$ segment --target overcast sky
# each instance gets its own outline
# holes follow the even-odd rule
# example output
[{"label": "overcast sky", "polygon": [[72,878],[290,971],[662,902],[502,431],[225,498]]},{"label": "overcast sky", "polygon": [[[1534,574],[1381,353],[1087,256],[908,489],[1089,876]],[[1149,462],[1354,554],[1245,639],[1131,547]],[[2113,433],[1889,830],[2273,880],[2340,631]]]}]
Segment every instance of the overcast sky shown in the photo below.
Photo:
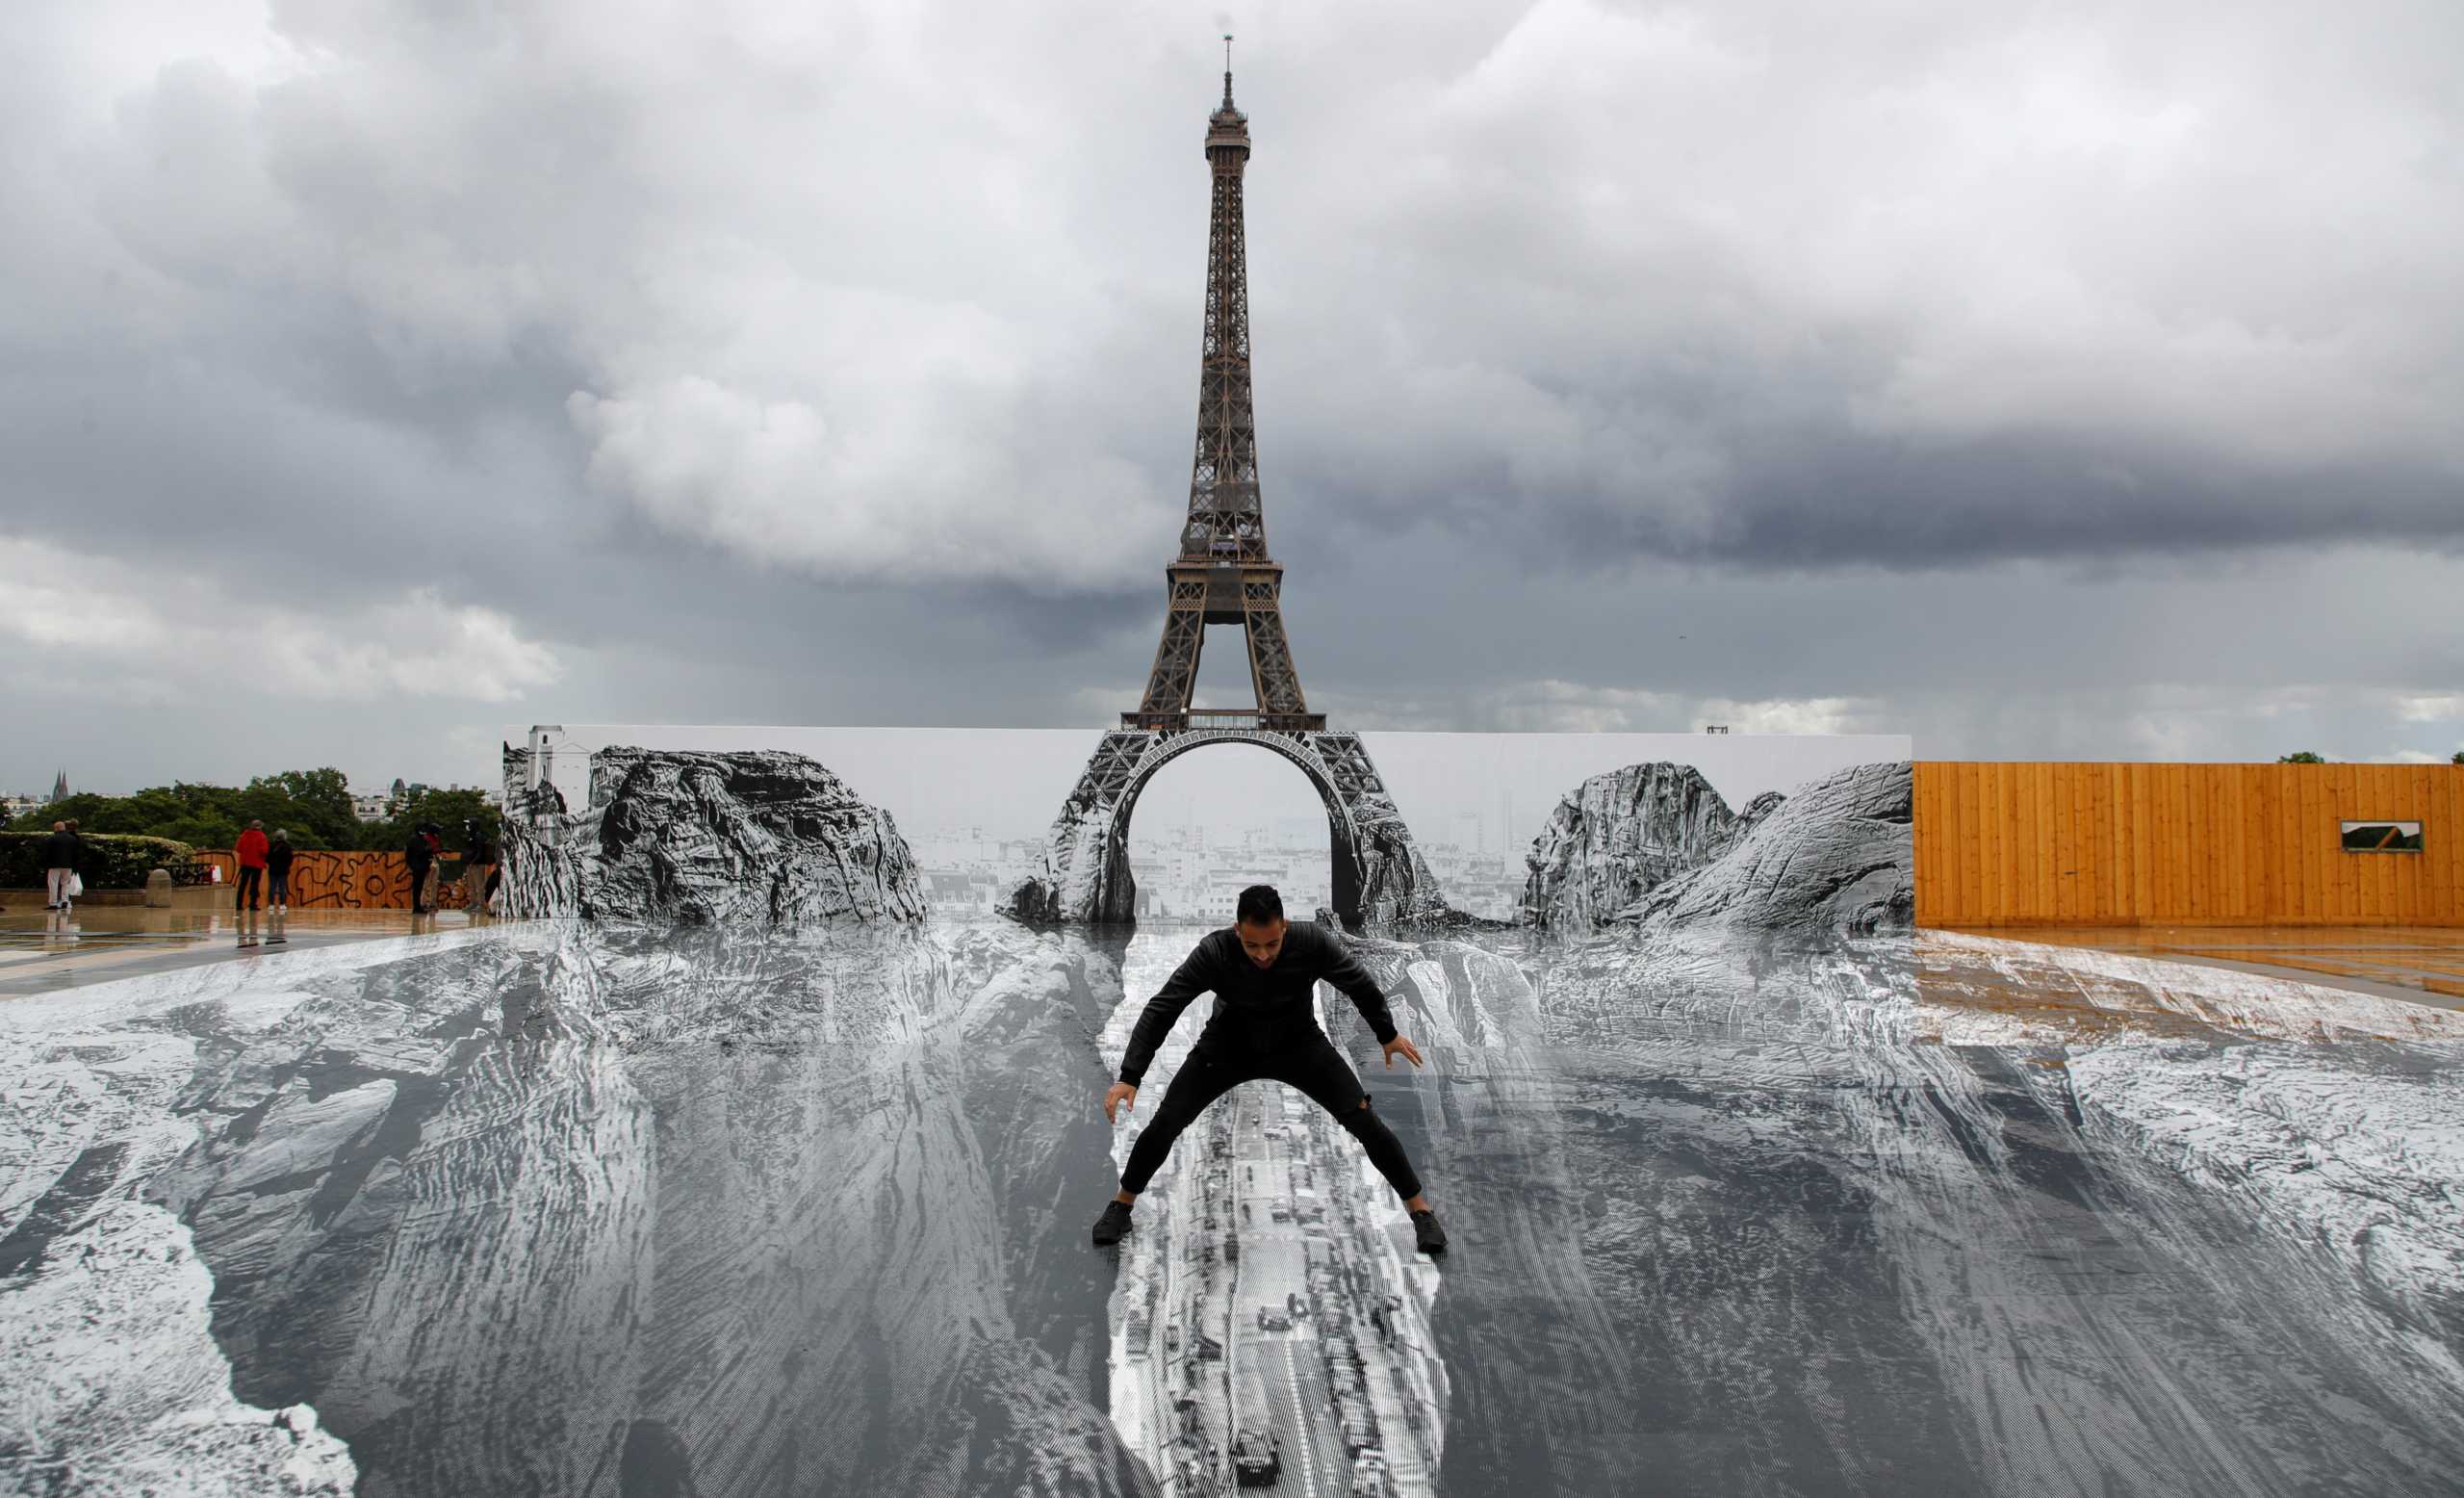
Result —
[{"label": "overcast sky", "polygon": [[[1253,136],[1248,231],[1263,485],[1297,661],[1312,704],[1359,728],[1910,732],[1924,758],[2447,758],[2464,728],[2464,6],[2423,4],[1615,3],[1152,5],[389,0],[38,0],[11,8],[12,79],[0,101],[0,789],[113,788],[337,762],[360,782],[492,778],[500,725],[533,721],[1094,725],[1135,699],[1153,654],[1192,442],[1208,181],[1200,144],[1228,28]],[[1246,688],[1235,633],[1216,631],[1206,680],[1219,703]]]}]

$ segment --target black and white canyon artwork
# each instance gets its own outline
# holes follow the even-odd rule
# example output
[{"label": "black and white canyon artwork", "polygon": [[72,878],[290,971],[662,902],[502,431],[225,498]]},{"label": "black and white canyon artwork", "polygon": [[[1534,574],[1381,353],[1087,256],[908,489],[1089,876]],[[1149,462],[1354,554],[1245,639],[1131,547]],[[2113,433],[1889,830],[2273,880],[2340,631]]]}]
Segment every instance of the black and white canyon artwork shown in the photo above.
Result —
[{"label": "black and white canyon artwork", "polygon": [[1322,1019],[1414,1156],[1453,1239],[1433,1261],[1348,1135],[1273,1083],[1237,1090],[1185,1136],[1116,1252],[1091,1248],[1087,1229],[1199,1022],[1186,1016],[1121,1127],[1096,1106],[1138,1010],[1200,933],[1194,926],[1059,926],[928,911],[898,816],[795,754],[627,750],[596,761],[587,804],[534,808],[515,853],[535,918],[160,973],[0,1007],[0,1488],[38,1493],[687,1494],[1305,1493],[2464,1493],[2464,1015],[2220,969],[1911,929],[1907,764],[1851,765],[1731,803],[1687,765],[1656,761],[1567,785],[1527,859],[1526,918],[1350,935],[1429,1065],[1390,1072],[1349,1004],[1321,994]]}]

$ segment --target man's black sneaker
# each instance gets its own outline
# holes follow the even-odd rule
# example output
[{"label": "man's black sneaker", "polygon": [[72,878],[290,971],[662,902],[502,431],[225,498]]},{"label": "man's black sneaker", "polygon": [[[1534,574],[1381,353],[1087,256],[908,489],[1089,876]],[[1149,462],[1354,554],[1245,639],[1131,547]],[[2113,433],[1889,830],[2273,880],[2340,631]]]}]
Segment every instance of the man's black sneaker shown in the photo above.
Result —
[{"label": "man's black sneaker", "polygon": [[1416,1248],[1419,1252],[1434,1255],[1443,1253],[1447,1247],[1447,1237],[1433,1210],[1420,1210],[1409,1213],[1415,1230]]},{"label": "man's black sneaker", "polygon": [[1132,1209],[1130,1205],[1116,1201],[1107,1203],[1092,1229],[1092,1241],[1099,1246],[1109,1246],[1116,1243],[1131,1228]]}]

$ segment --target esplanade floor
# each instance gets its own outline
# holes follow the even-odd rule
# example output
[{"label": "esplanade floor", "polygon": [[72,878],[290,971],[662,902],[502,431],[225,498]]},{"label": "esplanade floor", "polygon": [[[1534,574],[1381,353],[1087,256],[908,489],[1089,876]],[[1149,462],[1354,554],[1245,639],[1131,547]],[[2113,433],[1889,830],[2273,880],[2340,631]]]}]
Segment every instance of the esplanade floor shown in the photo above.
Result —
[{"label": "esplanade floor", "polygon": [[[1401,1215],[1344,1135],[1270,1084],[1243,1090],[1187,1136],[1116,1253],[1086,1241],[1133,1128],[1107,1128],[1095,1105],[1132,1016],[1194,933],[1050,934],[997,923],[762,931],[508,923],[303,944],[293,944],[0,1000],[0,1487],[42,1492],[719,1493],[1206,1492],[1247,1474],[1285,1493],[2464,1492],[2464,1014],[2210,963],[1943,932],[1803,951],[1728,942],[1370,942],[1365,953],[1431,1066],[1389,1074],[1347,1005],[1324,1017],[1418,1162],[1454,1239],[1443,1261],[1414,1254]],[[1142,1119],[1197,1028],[1190,1015],[1148,1078]]]},{"label": "esplanade floor", "polygon": [[[38,893],[12,891],[8,905],[0,906],[0,1000],[60,992],[66,989],[212,963],[246,962],[283,952],[471,925],[474,919],[457,910],[416,918],[408,910],[294,910],[277,920],[271,912],[260,912],[253,925],[230,906],[227,895],[190,898],[185,891],[175,909],[85,902],[64,915],[43,910]],[[271,935],[286,940],[269,944]]]},{"label": "esplanade floor", "polygon": [[2042,943],[2152,956],[2299,979],[2310,984],[2464,1010],[2464,929],[2447,927],[2367,926],[2143,926],[2012,929],[1995,934]]}]

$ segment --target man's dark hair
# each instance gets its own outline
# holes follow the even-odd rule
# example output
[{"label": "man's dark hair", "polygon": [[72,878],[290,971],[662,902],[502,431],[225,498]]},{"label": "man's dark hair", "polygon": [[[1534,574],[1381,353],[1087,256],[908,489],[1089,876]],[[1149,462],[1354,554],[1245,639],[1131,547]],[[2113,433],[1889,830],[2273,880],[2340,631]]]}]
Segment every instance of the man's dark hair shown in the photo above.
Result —
[{"label": "man's dark hair", "polygon": [[1284,918],[1284,910],[1278,891],[1271,886],[1256,885],[1245,889],[1238,897],[1235,917],[1238,921],[1263,925]]}]

